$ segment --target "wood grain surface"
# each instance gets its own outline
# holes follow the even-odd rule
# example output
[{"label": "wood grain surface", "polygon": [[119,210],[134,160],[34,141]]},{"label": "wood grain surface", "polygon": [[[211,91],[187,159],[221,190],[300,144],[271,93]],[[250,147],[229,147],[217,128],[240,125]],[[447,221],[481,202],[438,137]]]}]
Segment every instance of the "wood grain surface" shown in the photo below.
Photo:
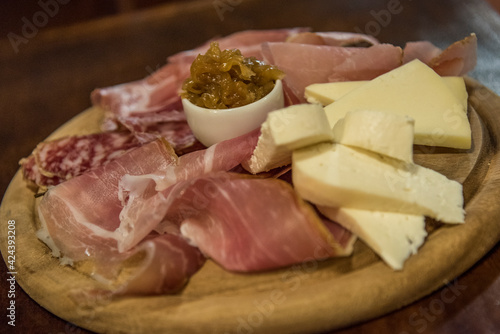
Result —
[{"label": "wood grain surface", "polygon": [[[388,1],[309,1],[272,1],[249,0],[233,3],[233,7],[220,16],[214,11],[213,0],[173,4],[142,12],[59,29],[42,29],[15,53],[6,39],[0,40],[0,117],[2,158],[0,162],[0,188],[3,194],[17,169],[17,162],[61,124],[88,107],[90,91],[94,88],[141,78],[163,64],[167,55],[193,47],[211,37],[246,29],[309,26],[316,30],[363,30],[377,22],[373,14],[388,8]],[[321,285],[322,274],[330,278],[344,274],[353,264],[346,263],[339,272],[328,271],[326,263],[311,273],[304,269],[288,272],[289,286],[298,288],[281,304],[284,309],[273,311],[277,321],[271,326],[267,315],[263,317],[265,325],[246,327],[260,322],[258,314],[248,313],[241,323],[240,332],[256,332],[260,327],[279,333],[276,326],[289,332],[382,333],[496,333],[500,325],[500,250],[498,246],[488,246],[495,234],[480,236],[467,229],[468,235],[482,239],[466,248],[455,249],[456,243],[452,243],[448,252],[459,253],[460,260],[454,262],[446,254],[436,255],[413,276],[418,278],[443,257],[449,261],[446,283],[440,275],[435,276],[428,295],[400,309],[389,312],[392,298],[402,283],[395,284],[389,289],[372,291],[377,300],[354,300],[356,310],[373,319],[359,323],[348,311],[328,306],[330,293],[337,288]],[[479,64],[471,75],[480,81],[481,85],[471,82],[471,100],[486,130],[481,140],[485,153],[450,171],[457,178],[471,168],[478,170],[463,181],[469,195],[498,189],[491,167],[497,160],[497,137],[489,135],[498,131],[499,98],[491,91],[499,93],[500,62],[498,58],[500,22],[499,16],[482,1],[445,0],[441,1],[400,2],[403,9],[386,24],[379,24],[379,31],[371,31],[382,41],[402,45],[405,41],[427,39],[442,47],[474,31],[479,37]],[[106,322],[105,313],[100,314],[86,308],[77,308],[81,315],[78,325],[73,324],[73,318],[59,318],[38,305],[51,299],[50,295],[33,296],[35,302],[16,284],[17,328],[8,327],[5,320],[0,323],[0,332],[27,333],[89,333],[87,324],[92,320]],[[207,316],[213,311],[224,311],[223,307],[191,300],[187,305],[205,307],[196,312],[197,320],[191,324],[194,332],[209,332],[218,325]],[[467,200],[478,205],[474,212],[486,215],[494,213],[498,200],[470,195]],[[263,302],[272,298],[267,292],[274,273],[259,279],[260,293],[246,299],[257,310],[254,301]],[[381,263],[359,242],[356,251],[362,255],[355,264],[367,268]],[[306,285],[307,281],[324,288],[323,308],[317,309]],[[441,158],[451,164],[456,152],[437,151],[425,161],[437,169]],[[6,310],[8,298],[3,298],[9,288],[5,266],[0,270],[1,309]],[[202,276],[195,276],[187,293],[210,293]],[[232,289],[243,286],[243,292],[253,288],[243,284],[244,277],[230,275],[235,282],[226,288],[227,297],[231,300]],[[15,219],[11,215],[19,205],[2,205],[2,232],[6,227],[6,219]],[[233,322],[228,332],[238,332],[239,319],[230,318],[236,308],[223,317],[223,323]],[[227,274],[211,264],[200,273],[210,273],[222,281]],[[284,314],[287,304],[302,309],[301,314]],[[317,325],[313,328],[295,325],[305,317]],[[178,308],[174,314],[185,318],[190,314],[185,306]],[[121,319],[138,319],[132,315],[152,311],[134,309],[131,315],[122,315]],[[470,263],[476,252],[486,252],[486,256],[474,263]],[[13,198],[22,202],[25,190],[17,189]],[[71,281],[65,276],[50,279],[61,284]],[[368,307],[381,302],[378,311],[365,312]],[[358,291],[341,290],[339,296],[353,295]],[[178,326],[172,332],[182,332],[186,324],[177,322]],[[475,182],[479,179],[492,181],[488,187]],[[475,163],[485,157],[492,157],[491,163]],[[413,298],[404,298],[398,302],[403,306]],[[331,330],[343,324],[350,324],[345,329]],[[28,267],[28,276],[39,266]],[[123,332],[137,328],[135,322]],[[337,315],[346,319],[331,321]],[[498,224],[498,214],[491,219]],[[19,33],[20,25],[11,29]],[[360,279],[364,285],[370,278]],[[43,264],[46,257],[38,258]],[[466,272],[454,279],[469,266]]]}]

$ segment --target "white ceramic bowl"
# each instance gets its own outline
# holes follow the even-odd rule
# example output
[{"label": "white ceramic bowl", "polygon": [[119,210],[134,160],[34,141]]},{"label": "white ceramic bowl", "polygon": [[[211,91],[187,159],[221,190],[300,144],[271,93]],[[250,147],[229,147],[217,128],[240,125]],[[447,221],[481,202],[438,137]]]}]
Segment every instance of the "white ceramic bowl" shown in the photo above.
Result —
[{"label": "white ceramic bowl", "polygon": [[186,99],[182,99],[183,108],[187,118],[187,121],[196,138],[203,144],[208,147],[221,141],[237,137],[253,130],[260,126],[266,118],[269,111],[284,108],[284,100],[282,84],[281,80],[277,80],[275,86],[271,92],[264,97],[257,101],[247,105],[235,108],[223,109],[213,109],[203,108],[195,105]]}]

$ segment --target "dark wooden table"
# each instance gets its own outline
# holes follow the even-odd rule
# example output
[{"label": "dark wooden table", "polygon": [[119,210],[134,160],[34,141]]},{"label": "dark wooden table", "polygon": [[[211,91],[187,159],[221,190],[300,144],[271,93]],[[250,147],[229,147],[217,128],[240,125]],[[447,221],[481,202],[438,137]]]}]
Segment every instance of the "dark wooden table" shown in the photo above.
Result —
[{"label": "dark wooden table", "polygon": [[[173,3],[143,11],[105,18],[72,26],[50,28],[50,20],[56,20],[58,15],[65,15],[63,6],[72,6],[70,2],[61,0],[58,12],[52,16],[38,13],[44,8],[29,12],[4,30],[0,46],[0,153],[0,193],[4,193],[18,166],[18,160],[29,154],[34,147],[60,125],[89,106],[89,94],[92,89],[142,78],[164,64],[167,55],[194,47],[215,35],[225,35],[239,30],[307,26],[317,31],[335,30],[365,32],[373,35],[382,41],[402,45],[407,41],[427,39],[443,47],[474,32],[479,36],[479,60],[477,68],[471,75],[500,95],[500,15],[484,1],[414,1],[408,0],[394,1],[302,1],[298,0],[286,1],[233,1],[229,0]],[[441,289],[413,304],[385,316],[334,333],[498,333],[500,329],[500,251],[498,244],[477,264],[457,279]],[[78,328],[44,310],[17,286],[16,292],[16,328],[8,327],[6,315],[8,282],[5,265],[0,265],[0,333],[87,333],[85,329]]]}]

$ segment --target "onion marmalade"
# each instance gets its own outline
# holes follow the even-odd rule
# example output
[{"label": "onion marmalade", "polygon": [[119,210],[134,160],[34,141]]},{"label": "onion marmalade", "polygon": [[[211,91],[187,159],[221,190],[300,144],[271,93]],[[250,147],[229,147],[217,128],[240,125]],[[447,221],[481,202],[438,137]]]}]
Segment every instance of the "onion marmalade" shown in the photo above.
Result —
[{"label": "onion marmalade", "polygon": [[203,55],[198,55],[192,64],[190,70],[191,76],[183,83],[181,97],[200,107],[212,109],[223,109],[243,106],[256,101],[267,95],[274,87],[275,81],[284,77],[284,73],[276,67],[267,65],[253,57],[244,57],[238,49],[230,49],[221,51],[217,42],[212,42],[208,51]]}]

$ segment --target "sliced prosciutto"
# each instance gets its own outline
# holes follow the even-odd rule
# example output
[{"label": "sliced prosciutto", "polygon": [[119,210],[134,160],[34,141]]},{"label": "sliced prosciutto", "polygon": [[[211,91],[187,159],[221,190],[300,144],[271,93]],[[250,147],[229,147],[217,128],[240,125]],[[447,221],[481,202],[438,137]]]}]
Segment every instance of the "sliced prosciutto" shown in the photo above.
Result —
[{"label": "sliced prosciutto", "polygon": [[370,80],[401,65],[402,61],[402,49],[388,44],[379,44],[366,48],[345,47],[324,45],[312,45],[306,44],[273,42],[263,44],[264,60],[268,63],[275,65],[286,73],[284,83],[287,88],[288,98],[291,103],[305,103],[304,93],[305,87],[311,84],[338,81]]},{"label": "sliced prosciutto", "polygon": [[[311,207],[301,200],[288,183],[277,179],[270,179],[231,177],[220,175],[213,178],[202,178],[194,180],[172,207],[173,211],[167,217],[179,215],[184,218],[181,225],[182,235],[187,238],[205,254],[227,270],[243,272],[251,272],[275,269],[307,261],[324,259],[336,256],[351,255],[352,248],[342,246],[333,234],[327,229]],[[195,212],[187,213],[182,211],[183,206],[196,199],[200,204]],[[210,189],[209,193],[203,189]]]},{"label": "sliced prosciutto", "polygon": [[443,76],[462,76],[473,70],[477,62],[477,38],[475,34],[471,34],[471,35],[461,40],[454,43],[448,47],[439,55],[430,61],[429,66],[435,70],[439,74]]},{"label": "sliced prosciutto", "polygon": [[39,143],[30,156],[21,160],[20,163],[23,173],[24,178],[39,187],[53,186],[74,177],[82,174],[87,171],[101,166],[118,157],[128,150],[141,145],[136,137],[128,132],[107,132],[87,135],[71,136],[62,138],[55,140]]},{"label": "sliced prosciutto", "polygon": [[344,46],[346,47],[351,46],[369,46],[379,44],[378,40],[372,36],[364,34],[347,32],[301,32],[288,37],[287,42],[291,43],[295,43],[317,45]]},{"label": "sliced prosciutto", "polygon": [[218,172],[180,182],[148,198],[136,219],[141,221],[154,218],[151,212],[162,219],[156,228],[159,233],[167,232],[179,225],[182,235],[207,256],[228,270],[246,272],[274,269],[308,260],[318,260],[336,256],[349,255],[352,251],[352,242],[340,243],[336,238],[345,239],[345,229],[333,235],[310,206],[301,200],[290,185],[284,181],[272,178],[267,179],[226,172]]},{"label": "sliced prosciutto", "polygon": [[118,195],[118,184],[124,174],[136,175],[162,171],[172,164],[176,163],[177,157],[171,148],[162,140],[157,140],[131,150],[103,166],[71,179],[52,188],[46,192],[38,206],[38,212],[42,225],[47,232],[55,246],[64,256],[74,261],[80,261],[85,259],[106,257],[109,252],[117,251],[117,240],[121,237],[114,231],[120,226],[119,215],[123,205]]},{"label": "sliced prosciutto", "polygon": [[[110,266],[118,270],[131,272],[130,276],[120,279],[124,282],[118,285],[112,292],[113,295],[144,295],[169,294],[177,292],[184,287],[191,276],[199,270],[206,261],[206,257],[201,253],[199,249],[190,245],[179,235],[167,233],[162,235],[151,235],[130,251],[122,254],[110,253],[105,267],[99,272],[110,271]],[[139,258],[140,260],[130,261],[130,259]],[[134,265],[128,265],[129,262]]]},{"label": "sliced prosciutto", "polygon": [[245,57],[255,57],[259,59],[262,57],[261,52],[260,45],[265,42],[279,42],[286,41],[295,36],[309,31],[309,28],[299,27],[297,28],[292,28],[264,30],[249,30],[237,32],[224,37],[217,38],[209,40],[200,46],[192,50],[184,51],[169,57],[168,61],[172,63],[183,63],[187,62],[191,63],[198,54],[206,52],[209,48],[212,41],[217,41],[221,50],[228,49],[239,49]]},{"label": "sliced prosciutto", "polygon": [[[71,263],[90,260],[93,265],[90,275],[109,284],[113,294],[151,294],[176,292],[185,284],[191,275],[201,267],[205,259],[198,249],[189,245],[178,233],[161,235],[151,233],[134,247],[126,252],[118,252],[117,241],[121,236],[117,229],[120,223],[119,216],[123,204],[118,196],[118,183],[124,174],[142,174],[162,171],[170,164],[176,163],[177,157],[171,148],[162,140],[156,140],[126,153],[100,168],[81,175],[48,190],[38,206],[38,213],[42,226],[36,235],[52,249],[55,256],[61,257],[61,263]],[[124,278],[122,272],[132,272]],[[120,285],[115,286],[118,280]]]},{"label": "sliced prosciutto", "polygon": [[404,55],[403,62],[406,63],[414,59],[418,59],[425,63],[442,76],[462,76],[473,70],[477,62],[477,38],[475,34],[471,34],[465,38],[452,44],[443,50],[428,41],[424,41],[408,42],[404,49]]},{"label": "sliced prosciutto", "polygon": [[[165,214],[166,207],[161,204],[162,199],[161,191],[173,187],[180,182],[192,179],[196,177],[214,172],[232,170],[251,155],[256,145],[260,133],[257,129],[245,135],[218,143],[206,149],[189,153],[179,157],[176,163],[169,165],[163,172],[138,175],[125,175],[120,182],[120,196],[123,200],[125,206],[120,214],[121,223],[118,232],[121,236],[118,242],[119,251],[125,251],[131,248],[158,226]],[[137,224],[138,220],[142,224]]]},{"label": "sliced prosciutto", "polygon": [[[162,138],[131,150],[101,167],[83,174],[48,190],[43,197],[38,207],[40,220],[55,246],[64,256],[76,261],[84,260],[90,258],[104,258],[108,252],[122,252],[130,250],[151,233],[156,226],[147,220],[136,219],[122,222],[120,216],[124,202],[128,201],[136,192],[147,193],[149,178],[156,180],[158,189],[162,189],[180,181],[215,171],[232,169],[251,154],[256,144],[257,131],[219,143],[207,149],[186,154],[179,158],[168,144]],[[124,186],[128,189],[124,195]],[[122,246],[127,242],[127,248]],[[141,181],[146,178],[148,182]]]}]

